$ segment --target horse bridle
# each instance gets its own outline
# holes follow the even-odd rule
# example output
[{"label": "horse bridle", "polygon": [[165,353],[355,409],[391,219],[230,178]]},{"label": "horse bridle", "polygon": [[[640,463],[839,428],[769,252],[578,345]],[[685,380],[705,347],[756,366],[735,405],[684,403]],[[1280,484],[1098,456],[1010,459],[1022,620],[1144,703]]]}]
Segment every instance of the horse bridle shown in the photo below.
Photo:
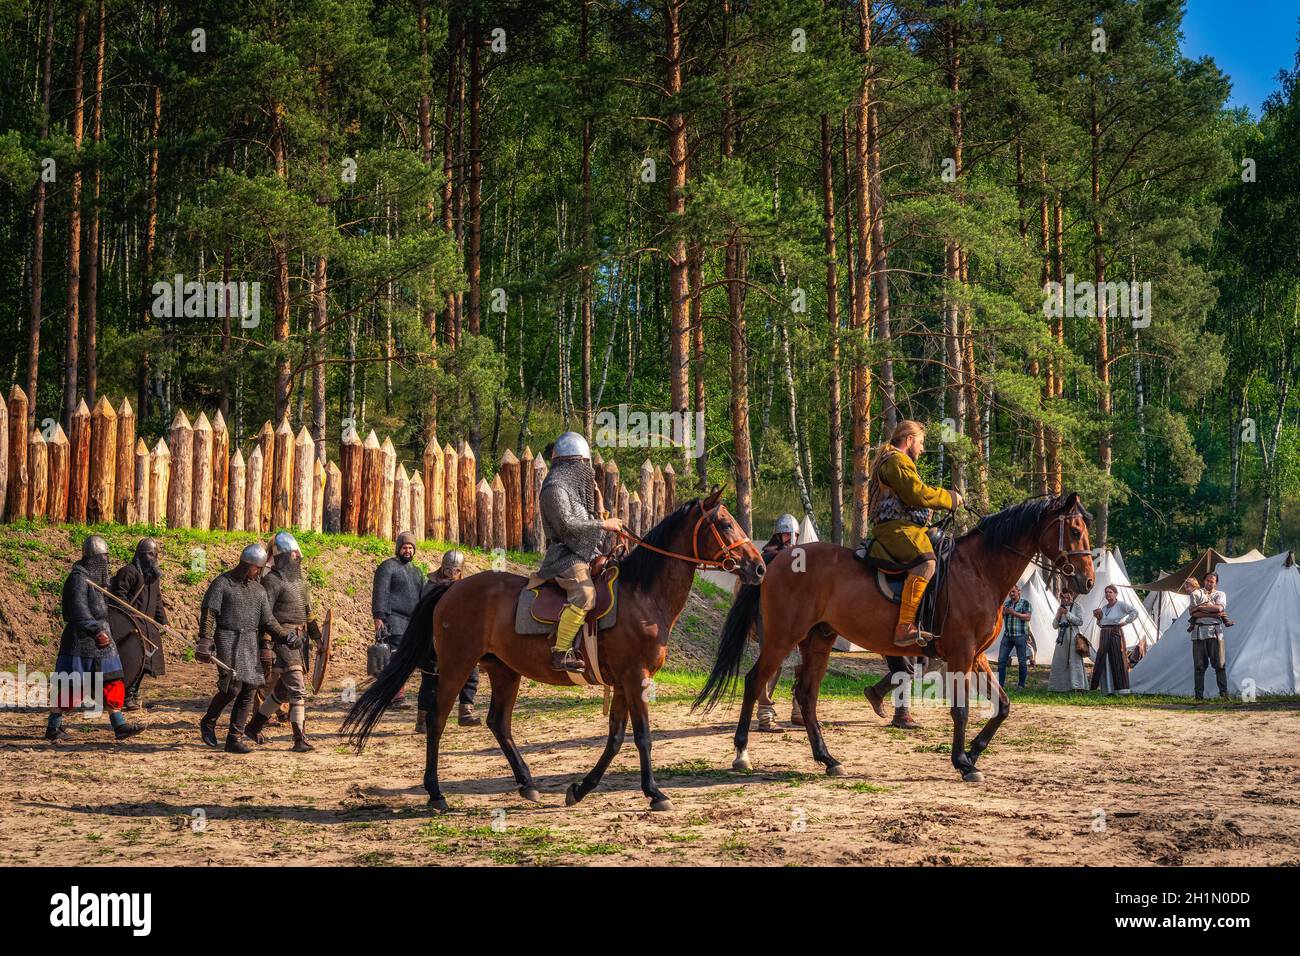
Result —
[{"label": "horse bridle", "polygon": [[[731,552],[753,543],[747,535],[729,545],[723,538],[715,525],[719,505],[707,511],[701,502],[699,505],[701,513],[692,531],[692,555],[686,555],[662,549],[648,543],[638,536],[624,528],[619,531],[620,535],[655,553],[678,560],[690,562],[697,567],[712,568],[734,573],[740,568],[740,563]],[[699,555],[699,538],[700,526],[707,520],[707,527],[712,533],[718,546],[717,556],[711,558],[704,558]]]},{"label": "horse bridle", "polygon": [[[1005,546],[1013,552],[1024,557],[1042,569],[1051,573],[1058,573],[1068,576],[1076,572],[1075,566],[1069,559],[1073,557],[1091,556],[1090,550],[1085,548],[1067,549],[1064,532],[1068,520],[1081,513],[1077,504],[1068,511],[1056,516],[1053,522],[1058,528],[1057,556],[1050,564],[1042,559],[1043,551],[1042,544],[1044,536],[1050,532],[1051,526],[1042,529],[1035,538],[1037,548],[1033,554],[1026,554],[1009,545]],[[1059,563],[1064,559],[1064,564]]]}]

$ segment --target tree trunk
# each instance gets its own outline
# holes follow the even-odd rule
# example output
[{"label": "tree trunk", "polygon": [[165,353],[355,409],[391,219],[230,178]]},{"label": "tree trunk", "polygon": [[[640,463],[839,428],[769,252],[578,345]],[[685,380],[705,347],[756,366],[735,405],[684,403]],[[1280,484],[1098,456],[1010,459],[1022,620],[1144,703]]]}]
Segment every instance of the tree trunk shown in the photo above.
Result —
[{"label": "tree trunk", "polygon": [[[31,402],[30,413],[34,422],[40,360],[40,338],[42,318],[43,275],[46,185],[43,175],[37,177],[33,230],[33,247],[31,273],[31,306],[29,324],[26,390]],[[40,137],[42,144],[47,144],[49,136],[50,91],[52,56],[54,37],[54,0],[47,0],[45,15],[45,34],[41,84],[41,105],[42,113]]]},{"label": "tree trunk", "polygon": [[[1102,292],[1102,284],[1105,280],[1105,261],[1103,245],[1103,230],[1100,214],[1100,147],[1101,135],[1100,120],[1097,113],[1096,95],[1093,89],[1090,106],[1090,123],[1091,211],[1093,271],[1098,328],[1096,365],[1099,383],[1098,407],[1101,421],[1098,449],[1098,464],[1108,480],[1112,469],[1112,452],[1111,437],[1108,424],[1112,411],[1108,330],[1107,297]],[[1104,488],[1096,510],[1096,546],[1105,549],[1108,537],[1109,509],[1109,490]]]},{"label": "tree trunk", "polygon": [[[147,207],[142,255],[141,281],[142,327],[146,331],[152,326],[151,294],[157,231],[158,207],[159,147],[162,111],[162,89],[160,75],[155,71],[152,92],[149,135]],[[137,372],[137,414],[143,423],[149,413],[149,399],[151,361],[148,345],[142,350]],[[157,0],[154,11],[153,46],[156,57],[161,55],[163,44],[163,31],[164,5],[162,0]]]},{"label": "tree trunk", "polygon": [[853,484],[851,518],[853,541],[864,537],[868,523],[868,471],[871,445],[870,416],[873,381],[865,353],[869,339],[871,323],[870,268],[873,261],[872,222],[868,144],[872,88],[870,72],[865,59],[869,53],[871,40],[870,17],[866,2],[859,5],[859,23],[858,52],[863,57],[861,86],[855,102],[855,161],[854,180],[858,257],[855,278],[854,309],[851,322],[853,349],[851,383],[852,465]]},{"label": "tree trunk", "polygon": [[105,0],[99,0],[97,7],[97,40],[95,74],[95,91],[92,110],[92,139],[96,149],[96,158],[91,177],[91,215],[87,233],[87,276],[85,314],[86,326],[86,391],[88,404],[94,408],[97,391],[97,313],[100,231],[99,205],[101,182],[101,166],[98,156],[98,148],[102,140],[102,126],[106,29]]},{"label": "tree trunk", "polygon": [[827,317],[830,341],[830,375],[828,416],[830,425],[830,471],[831,543],[841,544],[843,540],[843,442],[841,406],[839,287],[838,281],[834,197],[832,149],[828,114],[822,114],[821,119],[821,146],[823,206],[823,230],[826,261]]},{"label": "tree trunk", "polygon": [[80,170],[80,153],[83,140],[84,58],[87,18],[86,0],[81,0],[77,7],[73,59],[73,104],[70,132],[75,164],[71,179],[67,258],[66,340],[63,398],[63,424],[70,429],[72,416],[77,402],[80,322],[81,214],[82,174]]},{"label": "tree trunk", "polygon": [[[687,139],[685,115],[676,101],[682,91],[683,41],[680,21],[685,0],[665,0],[664,9],[666,36],[666,90],[670,112],[668,118],[669,171],[667,197],[667,211],[671,227],[676,229],[685,211],[685,191],[687,179]],[[689,323],[689,266],[685,238],[679,234],[670,240],[668,253],[669,277],[669,355],[670,399],[672,411],[684,416],[689,406],[688,383]],[[729,2],[723,1],[723,17],[729,18]],[[724,130],[724,138],[731,134]],[[724,26],[724,49],[726,43]]]}]

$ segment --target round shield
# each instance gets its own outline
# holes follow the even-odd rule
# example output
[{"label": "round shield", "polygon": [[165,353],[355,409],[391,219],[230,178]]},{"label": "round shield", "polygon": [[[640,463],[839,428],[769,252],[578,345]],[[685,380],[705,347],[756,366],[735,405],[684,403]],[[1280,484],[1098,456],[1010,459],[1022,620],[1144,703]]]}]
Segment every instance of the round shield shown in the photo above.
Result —
[{"label": "round shield", "polygon": [[316,654],[311,677],[311,687],[313,695],[319,692],[324,683],[331,658],[332,646],[332,608],[326,611],[325,619],[321,631],[321,640]]}]

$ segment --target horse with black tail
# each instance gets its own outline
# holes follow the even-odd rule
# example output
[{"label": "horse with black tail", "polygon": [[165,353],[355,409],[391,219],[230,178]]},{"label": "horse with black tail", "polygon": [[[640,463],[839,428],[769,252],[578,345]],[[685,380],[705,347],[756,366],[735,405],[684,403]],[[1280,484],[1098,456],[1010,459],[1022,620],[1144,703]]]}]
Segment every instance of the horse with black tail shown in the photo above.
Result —
[{"label": "horse with black tail", "polygon": [[[508,761],[522,797],[537,802],[541,796],[512,734],[511,720],[522,676],[547,684],[570,686],[571,677],[551,668],[551,643],[544,637],[516,633],[516,606],[527,579],[517,574],[491,571],[478,573],[425,596],[416,607],[402,643],[383,672],[354,705],[342,726],[359,750],[401,686],[422,661],[437,658],[436,704],[429,715],[424,782],[431,806],[440,813],[448,808],[438,777],[439,743],[458,691],[475,665],[481,663],[492,684],[487,723]],[[653,777],[647,688],[666,659],[668,637],[687,600],[697,567],[725,567],[753,584],[763,577],[763,563],[756,547],[722,503],[720,489],[715,488],[706,498],[687,501],[657,524],[620,563],[616,623],[599,633],[599,672],[612,689],[606,747],[592,770],[566,790],[566,806],[576,803],[596,787],[621,746],[630,719],[640,759],[641,787],[653,810],[671,810],[672,804]]]},{"label": "horse with black tail", "polygon": [[[1035,498],[983,518],[973,530],[958,539],[935,598],[933,655],[946,661],[953,728],[952,763],[967,782],[984,779],[975,764],[1010,711],[1009,698],[997,682],[984,653],[996,637],[1002,600],[1033,560],[1068,579],[1079,594],[1087,593],[1095,582],[1088,532],[1090,518],[1078,495]],[[745,676],[743,702],[734,739],[734,769],[750,769],[747,735],[759,688],[765,686],[794,647],[799,646],[803,661],[793,694],[801,707],[814,758],[834,777],[846,773],[827,748],[816,717],[818,692],[837,633],[859,647],[885,655],[899,654],[893,639],[897,609],[878,586],[876,573],[865,568],[850,549],[826,543],[812,543],[780,553],[770,565],[758,600],[735,604],[725,623],[717,658],[694,707],[709,710],[736,687],[747,637],[760,613],[765,637],[757,661]],[[975,684],[996,706],[989,720],[967,747],[966,729]],[[906,685],[893,692],[911,693]]]}]

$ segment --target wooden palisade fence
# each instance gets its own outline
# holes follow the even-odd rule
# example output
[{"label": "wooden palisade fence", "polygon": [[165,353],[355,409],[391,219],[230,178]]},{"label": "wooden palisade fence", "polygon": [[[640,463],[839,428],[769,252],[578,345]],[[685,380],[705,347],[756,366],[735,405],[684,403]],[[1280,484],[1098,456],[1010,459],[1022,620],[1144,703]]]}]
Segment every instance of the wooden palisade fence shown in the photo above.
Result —
[{"label": "wooden palisade fence", "polygon": [[[277,427],[267,421],[242,449],[235,444],[220,411],[210,418],[201,410],[195,420],[179,409],[167,434],[152,446],[136,432],[135,412],[125,398],[116,409],[104,396],[91,411],[82,401],[71,417],[71,435],[55,422],[31,430],[27,395],[16,384],[0,407],[0,521],[29,519],[54,523],[115,523],[247,532],[261,536],[280,529],[353,534],[391,540],[407,529],[419,539],[481,548],[539,552],[546,544],[537,507],[538,494],[548,469],[544,458],[526,447],[521,456],[506,450],[491,481],[486,479],[469,444],[429,439],[420,462],[401,462],[390,438],[380,439],[372,429],[363,439],[351,428],[342,437],[338,462],[323,460],[305,427],[295,435],[286,417]],[[605,509],[640,536],[676,506],[676,475],[671,465],[661,469],[647,460],[637,472],[635,488],[625,488],[617,464],[595,455],[592,462]]]}]

